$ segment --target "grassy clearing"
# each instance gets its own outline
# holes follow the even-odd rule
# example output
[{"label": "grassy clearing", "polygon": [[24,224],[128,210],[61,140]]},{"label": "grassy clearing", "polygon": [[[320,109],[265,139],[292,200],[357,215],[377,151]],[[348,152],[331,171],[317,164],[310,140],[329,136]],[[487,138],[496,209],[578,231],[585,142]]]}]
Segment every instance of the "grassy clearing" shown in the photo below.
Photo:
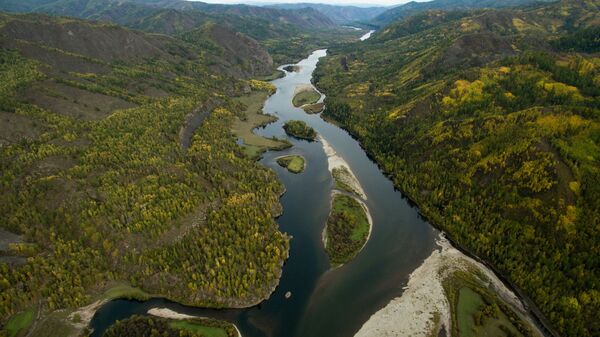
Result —
[{"label": "grassy clearing", "polygon": [[459,331],[460,337],[497,336],[504,336],[508,337],[515,336],[523,336],[512,324],[506,315],[502,312],[493,304],[486,303],[480,294],[468,287],[464,287],[459,290],[459,297],[456,311],[459,327]]},{"label": "grassy clearing", "polygon": [[281,166],[287,168],[289,172],[296,173],[300,173],[304,171],[305,167],[305,160],[302,156],[298,155],[287,155],[289,156],[285,156],[277,158],[277,163]]},{"label": "grassy clearing", "polygon": [[46,317],[36,323],[29,335],[33,337],[67,337],[79,335],[82,332],[77,330],[72,324],[68,323],[68,311],[55,311]]},{"label": "grassy clearing", "polygon": [[472,337],[485,336],[512,337],[535,336],[528,327],[509,306],[500,300],[493,292],[482,286],[478,278],[473,272],[456,272],[445,280],[443,285],[451,306],[452,330],[451,337]]},{"label": "grassy clearing", "polygon": [[327,235],[326,249],[332,265],[341,265],[351,260],[360,250],[366,241],[368,236],[370,225],[365,211],[360,203],[352,197],[344,195],[338,194],[333,197],[332,210],[328,218],[326,231]]},{"label": "grassy clearing", "polygon": [[17,314],[12,317],[6,324],[5,328],[8,332],[8,337],[13,337],[18,336],[19,332],[27,329],[31,324],[33,320],[34,314],[34,309],[30,309],[23,312]]},{"label": "grassy clearing", "polygon": [[484,302],[480,295],[468,287],[464,287],[459,290],[459,297],[456,312],[459,326],[460,336],[469,337],[474,335],[476,325],[475,324],[474,315],[480,311],[479,309],[484,303]]},{"label": "grassy clearing", "polygon": [[218,327],[205,326],[200,324],[188,321],[175,321],[170,323],[171,327],[183,330],[186,330],[201,334],[206,337],[228,337],[228,335],[224,328]]},{"label": "grassy clearing", "polygon": [[295,107],[300,107],[307,104],[312,104],[317,103],[321,96],[315,89],[311,87],[297,92],[294,96],[292,102]]},{"label": "grassy clearing", "polygon": [[147,300],[151,297],[149,294],[138,288],[132,287],[128,285],[124,284],[120,284],[107,290],[103,295],[104,298],[109,299],[124,298],[129,299],[133,299],[142,301]]},{"label": "grassy clearing", "polygon": [[238,115],[233,124],[232,130],[236,137],[242,139],[244,143],[245,153],[251,158],[256,158],[265,151],[269,149],[282,149],[292,146],[286,141],[266,138],[256,135],[253,131],[255,128],[275,121],[277,117],[263,114],[262,109],[264,102],[269,94],[263,91],[258,91],[237,99],[245,108],[240,115]]}]

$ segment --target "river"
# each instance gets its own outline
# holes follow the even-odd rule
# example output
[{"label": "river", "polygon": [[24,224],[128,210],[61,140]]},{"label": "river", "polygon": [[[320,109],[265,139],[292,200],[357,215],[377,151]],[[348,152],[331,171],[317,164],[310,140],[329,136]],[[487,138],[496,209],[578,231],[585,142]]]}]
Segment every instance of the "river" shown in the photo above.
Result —
[{"label": "river", "polygon": [[[288,138],[294,146],[283,151],[265,153],[260,163],[274,170],[287,189],[281,200],[285,212],[277,219],[280,229],[293,237],[290,243],[290,256],[284,266],[280,284],[270,298],[259,305],[251,308],[218,310],[188,307],[162,299],[154,299],[147,301],[113,300],[100,308],[90,323],[94,337],[99,337],[105,329],[117,320],[136,314],[145,314],[150,308],[165,307],[186,314],[224,319],[236,324],[244,337],[272,336],[277,337],[310,336],[346,337],[353,336],[369,317],[392,299],[401,295],[410,275],[434,250],[439,232],[421,217],[417,209],[410,204],[349,134],[340,128],[321,119],[319,115],[310,115],[291,104],[295,86],[311,83],[312,74],[319,59],[326,55],[326,50],[317,50],[298,64],[299,72],[285,72],[285,77],[272,81],[278,90],[265,101],[264,112],[278,116],[279,120],[255,131],[260,135]],[[346,160],[362,185],[367,196],[366,202],[373,218],[373,230],[368,243],[355,259],[340,268],[331,270],[324,249],[321,236],[330,209],[330,194],[333,184],[327,165],[327,158],[320,142],[310,142],[287,137],[282,128],[284,122],[292,119],[305,121],[330,143],[337,153]],[[307,161],[307,168],[303,173],[295,175],[275,163],[275,158],[287,154],[301,154]],[[285,299],[284,293],[291,292],[291,298]]]}]

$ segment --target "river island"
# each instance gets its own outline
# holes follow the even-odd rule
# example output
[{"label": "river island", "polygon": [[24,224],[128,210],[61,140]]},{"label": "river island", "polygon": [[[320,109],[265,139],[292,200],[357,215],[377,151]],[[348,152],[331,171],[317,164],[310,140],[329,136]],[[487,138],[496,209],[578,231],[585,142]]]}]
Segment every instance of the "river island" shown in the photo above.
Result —
[{"label": "river island", "polygon": [[283,127],[284,131],[289,135],[296,138],[310,141],[314,141],[316,139],[317,135],[316,131],[311,127],[307,125],[304,121],[295,120],[291,120],[286,122]]},{"label": "river island", "polygon": [[295,174],[303,172],[305,170],[306,164],[304,157],[297,155],[289,155],[276,158],[277,163],[281,166],[285,168],[290,172]]}]

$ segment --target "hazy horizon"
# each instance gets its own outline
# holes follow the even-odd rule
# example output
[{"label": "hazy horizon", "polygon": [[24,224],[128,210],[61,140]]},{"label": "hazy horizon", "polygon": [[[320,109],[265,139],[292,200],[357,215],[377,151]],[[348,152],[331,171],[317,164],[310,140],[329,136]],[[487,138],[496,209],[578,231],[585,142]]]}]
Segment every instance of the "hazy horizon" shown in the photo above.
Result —
[{"label": "hazy horizon", "polygon": [[[238,4],[259,5],[280,4],[309,3],[331,5],[341,5],[352,6],[367,7],[400,5],[412,1],[410,0],[375,0],[367,2],[363,2],[355,0],[336,0],[330,1],[308,0],[304,1],[284,0],[251,1],[235,0],[198,0],[206,3],[225,4]],[[430,0],[417,0],[417,2],[425,2]]]}]

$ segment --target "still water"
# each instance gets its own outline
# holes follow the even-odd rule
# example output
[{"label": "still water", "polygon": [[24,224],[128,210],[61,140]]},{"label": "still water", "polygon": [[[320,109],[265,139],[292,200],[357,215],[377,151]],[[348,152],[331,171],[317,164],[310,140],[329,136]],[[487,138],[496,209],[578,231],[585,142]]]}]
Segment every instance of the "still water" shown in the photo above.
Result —
[{"label": "still water", "polygon": [[[266,153],[259,162],[274,170],[287,189],[280,200],[285,212],[277,221],[281,230],[292,236],[289,259],[285,263],[279,286],[269,299],[252,308],[219,310],[188,307],[162,299],[155,299],[143,302],[120,300],[110,301],[98,311],[91,322],[94,337],[100,337],[105,329],[117,320],[126,318],[134,314],[145,314],[150,308],[165,307],[186,314],[224,319],[236,324],[244,337],[274,336],[279,337],[310,336],[351,337],[371,315],[401,294],[410,274],[434,250],[437,231],[419,216],[418,211],[394,188],[392,183],[367,156],[358,143],[346,131],[321,119],[319,115],[309,115],[291,104],[295,86],[311,83],[312,74],[320,57],[326,56],[326,50],[318,50],[297,64],[300,68],[298,72],[286,72],[284,77],[271,82],[278,90],[265,101],[264,112],[279,117],[278,121],[255,131],[259,134],[289,139],[294,146],[284,151]],[[373,229],[369,242],[354,260],[340,268],[331,270],[324,249],[321,236],[330,208],[330,194],[333,183],[327,165],[327,158],[320,142],[310,142],[287,137],[281,126],[288,120],[303,120],[328,141],[338,154],[347,161],[363,187],[367,196],[366,203],[373,218]],[[297,175],[290,173],[275,162],[275,158],[287,154],[301,154],[307,161],[306,171]],[[284,294],[290,290],[292,297],[286,300]]]}]

